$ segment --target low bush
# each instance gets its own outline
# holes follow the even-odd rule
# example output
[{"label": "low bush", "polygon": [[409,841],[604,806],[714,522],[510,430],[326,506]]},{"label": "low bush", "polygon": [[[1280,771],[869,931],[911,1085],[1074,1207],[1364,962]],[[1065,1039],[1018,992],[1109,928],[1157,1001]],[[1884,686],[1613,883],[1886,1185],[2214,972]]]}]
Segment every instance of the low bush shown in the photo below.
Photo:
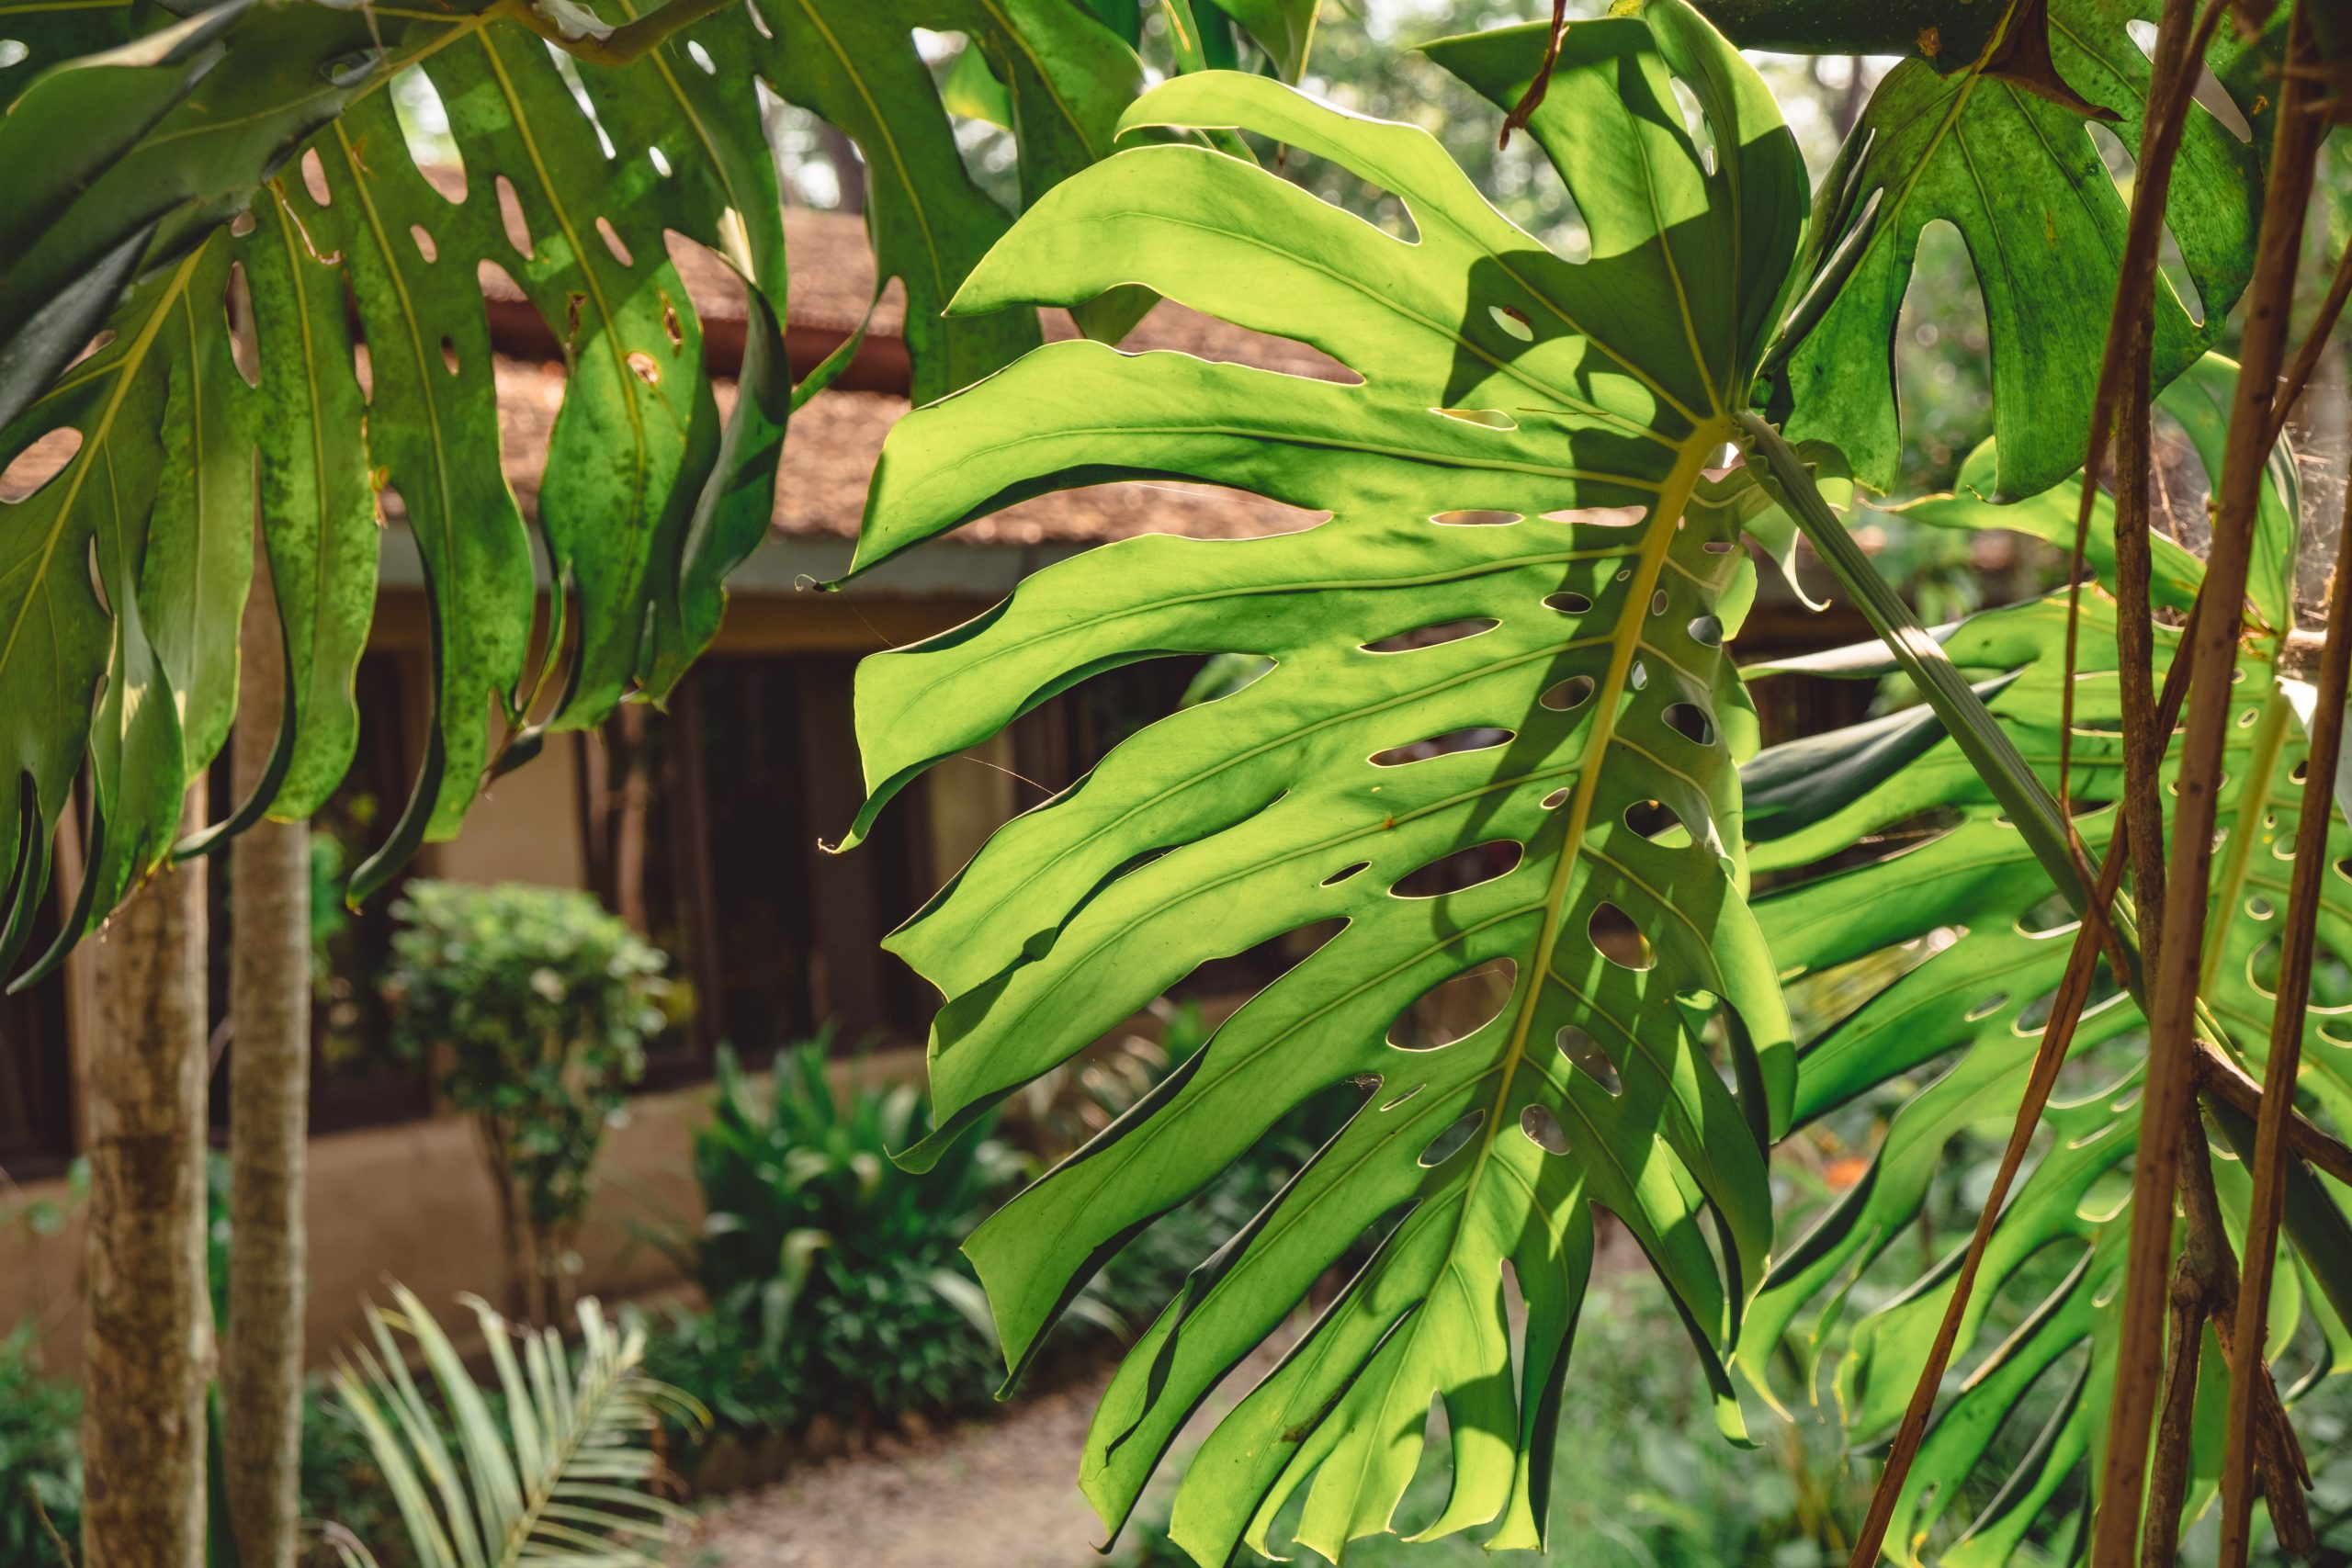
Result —
[{"label": "low bush", "polygon": [[663,1027],[664,957],[584,892],[510,885],[488,887],[419,880],[393,909],[401,919],[385,990],[393,1006],[394,1044],[406,1057],[432,1065],[444,1098],[476,1119],[515,1268],[518,1316],[539,1323],[562,1319],[572,1267],[569,1241],[589,1201],[591,1173],[608,1125],[621,1113],[624,1091],[643,1075],[645,1043]]},{"label": "low bush", "polygon": [[677,1314],[655,1337],[648,1357],[651,1374],[704,1400],[726,1429],[796,1429],[819,1413],[858,1427],[911,1413],[947,1414],[986,1398],[994,1368],[993,1338],[980,1294],[956,1248],[1022,1168],[1012,1150],[986,1134],[958,1141],[929,1173],[909,1173],[889,1157],[921,1134],[919,1094],[913,1088],[832,1089],[822,1040],[783,1053],[764,1093],[729,1052],[721,1052],[713,1119],[695,1138],[694,1167],[707,1213],[699,1228],[675,1224],[650,1235],[705,1292],[707,1314]]}]

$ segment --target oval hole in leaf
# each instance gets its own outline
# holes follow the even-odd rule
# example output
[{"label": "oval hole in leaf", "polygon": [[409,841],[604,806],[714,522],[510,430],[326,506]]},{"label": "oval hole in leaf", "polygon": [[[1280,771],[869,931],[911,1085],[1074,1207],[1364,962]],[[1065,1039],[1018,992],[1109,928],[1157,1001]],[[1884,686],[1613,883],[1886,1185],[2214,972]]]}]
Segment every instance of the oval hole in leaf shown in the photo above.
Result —
[{"label": "oval hole in leaf", "polygon": [[1514,732],[1486,727],[1476,727],[1452,731],[1427,739],[1392,748],[1374,754],[1370,760],[1374,766],[1395,767],[1447,754],[1487,750],[1505,745],[1514,738]]},{"label": "oval hole in leaf", "polygon": [[1488,306],[1489,314],[1496,325],[1510,336],[1523,343],[1534,342],[1534,333],[1529,319],[1524,312],[1514,307],[1504,305]]},{"label": "oval hole in leaf", "polygon": [[1481,1109],[1468,1112],[1441,1133],[1427,1145],[1418,1160],[1422,1167],[1433,1168],[1447,1161],[1468,1145],[1483,1122],[1486,1112]]},{"label": "oval hole in leaf", "polygon": [[2030,937],[2047,937],[2074,930],[2080,923],[2063,894],[2052,893],[2032,906],[2018,918],[2015,928],[2019,934]]},{"label": "oval hole in leaf", "polygon": [[1556,809],[1570,798],[1571,791],[1564,786],[1550,793],[1539,803],[1542,808],[1547,810]]},{"label": "oval hole in leaf", "polygon": [[1661,588],[1654,592],[1650,604],[1650,613],[1653,617],[1664,615],[1669,606],[1670,599],[1665,589]]},{"label": "oval hole in leaf", "polygon": [[422,224],[412,224],[410,230],[413,240],[422,258],[428,264],[437,261],[437,246],[431,233]]},{"label": "oval hole in leaf", "polygon": [[1708,540],[1703,543],[1702,547],[1706,553],[1722,555],[1730,553],[1734,547],[1733,544],[1726,540]]},{"label": "oval hole in leaf", "polygon": [[503,230],[510,243],[518,254],[526,256],[533,254],[533,242],[517,192],[509,177],[502,174],[495,177],[494,186]]},{"label": "oval hole in leaf", "polygon": [[607,249],[619,265],[625,267],[633,266],[633,254],[624,242],[608,218],[601,215],[597,218],[595,226]]},{"label": "oval hole in leaf", "polygon": [[1721,646],[1723,638],[1723,626],[1719,617],[1710,615],[1694,617],[1688,625],[1689,635],[1702,646],[1713,648]]},{"label": "oval hole in leaf", "polygon": [[1333,886],[1356,875],[1369,867],[1370,862],[1358,862],[1334,873],[1323,880],[1320,886],[1326,887]]},{"label": "oval hole in leaf", "polygon": [[1455,409],[1435,408],[1429,412],[1446,418],[1501,432],[1517,431],[1518,423],[1503,411],[1495,409]]},{"label": "oval hole in leaf", "polygon": [[1613,1096],[1622,1093],[1622,1080],[1613,1062],[1587,1031],[1575,1024],[1562,1027],[1555,1039],[1558,1050],[1573,1067],[1594,1079],[1605,1091]]},{"label": "oval hole in leaf", "polygon": [[1656,954],[1647,938],[1624,911],[1605,900],[1596,908],[1589,922],[1588,934],[1594,946],[1607,961],[1633,971],[1647,970],[1656,964]]},{"label": "oval hole in leaf", "polygon": [[1649,679],[1645,660],[1636,660],[1632,666],[1628,674],[1627,682],[1631,690],[1638,692],[1645,689]]},{"label": "oval hole in leaf", "polygon": [[1544,692],[1539,699],[1544,707],[1562,712],[1572,711],[1589,700],[1596,687],[1596,682],[1588,675],[1578,674],[1564,680]]},{"label": "oval hole in leaf", "polygon": [[83,432],[68,427],[48,432],[26,446],[0,472],[0,502],[14,503],[27,499],[61,474],[83,446]]},{"label": "oval hole in leaf", "polygon": [[1548,596],[1544,600],[1544,606],[1564,614],[1579,615],[1591,611],[1594,602],[1584,593],[1571,590],[1565,590]]},{"label": "oval hole in leaf", "polygon": [[1430,522],[1444,526],[1498,526],[1517,524],[1522,520],[1522,514],[1515,512],[1478,509],[1464,509],[1432,514]]},{"label": "oval hole in leaf", "polygon": [[2006,990],[1992,994],[1964,1014],[1964,1021],[1973,1022],[1980,1021],[1996,1011],[2007,1002],[2009,995]]},{"label": "oval hole in leaf", "polygon": [[1523,1108],[1520,1118],[1521,1132],[1544,1152],[1556,1156],[1566,1156],[1571,1150],[1566,1132],[1552,1111],[1543,1105],[1531,1103]]},{"label": "oval hole in leaf", "polygon": [[1711,719],[1698,705],[1687,701],[1671,704],[1662,714],[1663,722],[1696,745],[1711,745],[1714,738],[1714,729]]},{"label": "oval hole in leaf", "polygon": [[1516,978],[1517,962],[1507,958],[1479,964],[1434,985],[1400,1013],[1388,1029],[1385,1042],[1399,1050],[1422,1051],[1440,1049],[1478,1032],[1499,1016],[1509,1002]]},{"label": "oval hole in leaf", "polygon": [[315,147],[305,151],[298,163],[305,191],[318,207],[326,208],[332,205],[332,194],[322,159]]},{"label": "oval hole in leaf", "polygon": [[1437,646],[1482,634],[1498,626],[1500,622],[1489,617],[1472,617],[1425,625],[1360,645],[1363,651],[1374,653],[1394,653]]},{"label": "oval hole in leaf", "polygon": [[458,374],[461,368],[460,360],[454,342],[450,337],[444,335],[440,342],[441,355],[447,373],[454,376]]},{"label": "oval hole in leaf", "polygon": [[1544,520],[1601,527],[1633,527],[1645,521],[1650,509],[1638,503],[1614,506],[1563,509],[1542,513]]},{"label": "oval hole in leaf", "polygon": [[1658,800],[1643,800],[1629,806],[1624,815],[1626,827],[1645,840],[1669,849],[1688,848],[1693,841],[1690,831],[1672,807]]},{"label": "oval hole in leaf", "polygon": [[1411,1100],[1426,1088],[1426,1084],[1418,1083],[1378,1107],[1378,1111],[1384,1112],[1396,1109]]},{"label": "oval hole in leaf", "polygon": [[1515,840],[1500,840],[1455,850],[1408,874],[1392,885],[1391,892],[1401,898],[1427,898],[1462,890],[1507,875],[1521,863],[1524,848]]}]

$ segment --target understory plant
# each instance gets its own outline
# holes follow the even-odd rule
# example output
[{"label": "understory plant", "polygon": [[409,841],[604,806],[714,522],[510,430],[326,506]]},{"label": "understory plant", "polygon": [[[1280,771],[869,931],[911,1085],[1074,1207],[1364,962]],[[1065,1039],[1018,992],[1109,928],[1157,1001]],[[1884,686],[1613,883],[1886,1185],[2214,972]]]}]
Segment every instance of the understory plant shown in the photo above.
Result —
[{"label": "understory plant", "polygon": [[401,919],[385,982],[396,1050],[430,1068],[439,1095],[476,1123],[513,1261],[514,1296],[531,1322],[555,1322],[568,1299],[571,1239],[593,1192],[592,1175],[606,1130],[622,1112],[625,1091],[643,1075],[645,1045],[664,1025],[665,957],[582,891],[508,885],[489,887],[423,880],[411,884],[394,913]]},{"label": "understory plant", "polygon": [[987,1308],[956,1249],[1016,1177],[1015,1156],[992,1137],[973,1138],[924,1176],[903,1170],[889,1156],[918,1130],[921,1095],[912,1086],[880,1087],[857,1080],[837,1091],[828,1070],[828,1038],[781,1052],[766,1083],[745,1072],[733,1051],[721,1049],[711,1121],[695,1134],[693,1164],[705,1215],[697,1224],[675,1220],[647,1233],[703,1291],[707,1311],[675,1315],[654,1341],[657,1373],[703,1396],[726,1428],[796,1432],[818,1414],[854,1428],[913,1413],[937,1415],[967,1407],[986,1396],[991,1360]]}]

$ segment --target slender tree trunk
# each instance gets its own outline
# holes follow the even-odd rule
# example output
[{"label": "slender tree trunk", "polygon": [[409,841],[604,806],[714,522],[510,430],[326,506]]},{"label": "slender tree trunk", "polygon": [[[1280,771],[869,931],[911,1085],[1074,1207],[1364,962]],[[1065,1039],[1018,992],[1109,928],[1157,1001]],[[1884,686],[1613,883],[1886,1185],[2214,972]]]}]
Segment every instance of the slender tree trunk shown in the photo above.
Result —
[{"label": "slender tree trunk", "polygon": [[[89,1062],[89,1207],[85,1366],[84,1568],[203,1568],[205,1529],[205,1389],[210,1372],[211,1337],[205,1256],[206,875],[200,860],[160,872],[119,909],[96,947],[97,1017]],[[201,783],[189,795],[191,818],[202,818]]]},{"label": "slender tree trunk", "polygon": [[[223,1376],[225,1495],[242,1568],[291,1568],[296,1559],[306,1255],[304,1204],[311,1008],[309,835],[306,823],[264,820],[246,829],[232,847],[230,1095],[232,1182],[228,1318]],[[241,647],[241,701],[233,740],[237,788],[249,792],[264,778],[276,743],[283,686],[283,653],[266,569],[256,572]]]}]

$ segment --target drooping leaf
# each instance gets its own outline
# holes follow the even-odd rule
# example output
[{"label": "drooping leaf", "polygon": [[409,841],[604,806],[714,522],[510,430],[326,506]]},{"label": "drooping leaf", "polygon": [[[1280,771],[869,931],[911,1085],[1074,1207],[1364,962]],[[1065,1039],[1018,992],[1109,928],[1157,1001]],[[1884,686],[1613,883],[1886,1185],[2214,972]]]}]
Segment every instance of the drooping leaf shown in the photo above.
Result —
[{"label": "drooping leaf", "polygon": [[[1895,483],[1901,435],[1893,370],[1894,336],[1922,230],[1938,221],[1952,223],[1967,245],[1989,324],[1999,500],[2036,495],[2081,467],[2128,213],[2086,118],[1978,63],[1946,75],[1912,58],[1883,77],[1817,195],[1802,271],[1819,307],[1800,311],[1770,372],[1772,412],[1792,440],[1819,438],[1842,447],[1857,477],[1883,492]],[[2274,85],[2265,58],[2274,61],[2284,13],[2263,41],[2250,45],[2222,27],[2207,61],[2238,122],[2201,102],[2190,108],[2170,187],[2166,220],[2197,298],[2184,301],[2167,280],[2157,285],[2154,372],[2160,386],[2213,345],[2251,270]],[[2048,0],[2050,55],[2062,79],[2086,99],[2119,116],[2111,130],[2123,148],[2136,148],[2152,66],[2131,29],[2154,24],[2159,0]]]},{"label": "drooping leaf", "polygon": [[[859,568],[1040,490],[1137,475],[1210,479],[1332,516],[1305,532],[1237,544],[1142,537],[1047,570],[972,625],[863,666],[857,701],[873,818],[906,780],[1096,671],[1145,658],[1228,653],[1270,657],[1269,673],[1144,730],[1064,795],[1009,825],[891,945],[947,994],[930,1047],[937,1125],[917,1159],[1204,963],[1295,933],[1314,950],[1227,1022],[1170,1083],[982,1227],[970,1248],[1016,1362],[1104,1256],[1202,1187],[1292,1108],[1351,1084],[1353,1114],[1292,1186],[1205,1264],[1129,1354],[1095,1416],[1080,1480],[1108,1522],[1122,1520],[1192,1409],[1364,1236],[1372,1255],[1310,1332],[1205,1441],[1175,1500],[1175,1539],[1215,1563],[1303,1494],[1302,1541],[1327,1554],[1389,1526],[1435,1399],[1449,1416],[1455,1484],[1431,1536],[1491,1522],[1496,1545],[1538,1544],[1567,1354],[1601,1205],[1646,1249],[1736,1426],[1720,1365],[1770,1238],[1758,1143],[1779,1121],[1787,1032],[1771,964],[1746,910],[1733,759],[1752,743],[1753,719],[1720,646],[1753,592],[1730,536],[1685,521],[1684,502],[1729,432],[1787,276],[1804,179],[1792,141],[1751,68],[1679,0],[1573,29],[1533,130],[1594,230],[1592,260],[1567,264],[1498,215],[1422,131],[1329,109],[1261,77],[1209,73],[1158,87],[1127,116],[1130,126],[1247,130],[1340,164],[1400,201],[1415,234],[1389,236],[1243,160],[1184,143],[1123,152],[1039,202],[966,285],[958,309],[1077,300],[1129,279],[1238,325],[1307,341],[1363,377],[1354,386],[1082,343],[1053,345],[898,427],[876,470]],[[1533,27],[1433,45],[1436,59],[1497,101],[1517,101],[1549,30]],[[1487,994],[1442,1046],[1408,1022],[1420,998],[1467,976]],[[1712,165],[1686,131],[1673,84],[1694,93],[1717,132]],[[1511,1293],[1526,1304],[1525,1356],[1512,1356]]]},{"label": "drooping leaf", "polygon": [[[1794,873],[1866,839],[1892,833],[1897,850],[1862,865],[1805,877],[1758,900],[1758,913],[1786,971],[1833,976],[1852,963],[1895,966],[1801,1053],[1795,1121],[1804,1125],[1909,1077],[1928,1080],[1895,1110],[1868,1172],[1774,1263],[1741,1353],[1751,1377],[1766,1382],[1770,1349],[1810,1306],[1815,1351],[1829,1347],[1857,1282],[1917,1218],[1958,1135],[2005,1133],[2075,930],[2048,914],[2052,885],[1938,724],[1902,714],[1764,752],[1745,771],[1757,866]],[[2064,1088],[2043,1119],[2051,1137],[2005,1208],[1963,1324],[1955,1367],[1966,1375],[1931,1426],[1889,1532],[1897,1561],[1977,1564],[2010,1561],[2103,1436],[2118,1285],[2128,1226],[2114,1224],[2137,1136],[2138,1052],[2114,1048],[2145,1030],[2131,998],[2109,984],[2077,1029]],[[2203,1000],[2257,1072],[2271,1026],[2265,964],[2286,904],[2302,752],[2288,682],[2277,673],[2278,631],[2256,621],[2242,652]],[[2045,782],[2055,785],[2068,611],[2064,593],[1976,615],[1939,635],[1957,665],[1987,682],[1987,704]],[[2273,1323],[2275,1355],[2307,1317],[2320,1329],[2321,1355],[2288,1362],[2288,1378],[2352,1370],[2352,1236],[2333,1183],[2309,1176],[2296,1183]],[[1840,1409],[1856,1441],[1880,1438],[1899,1419],[1948,1301],[1957,1249],[1855,1325],[1834,1376]],[[2087,592],[2078,641],[2071,783],[2078,829],[2096,855],[2112,834],[2121,781],[2112,598]],[[1958,495],[1912,507],[1915,517],[1948,525],[2073,531],[2076,491],[2071,485],[2011,507]],[[2304,1089],[2336,1126],[2352,1111],[2352,1032],[2326,1008],[2307,1020]],[[2216,464],[2232,367],[2210,358],[2167,391],[2164,404]],[[2352,955],[2352,884],[2337,880],[2324,895],[2322,948]],[[2177,608],[2192,596],[2202,568],[2186,551],[2159,549],[2159,596]],[[1834,654],[1787,663],[1819,672],[1870,675],[1884,661]],[[2233,1225],[2248,1198],[2240,1165],[2223,1161],[2216,1183]],[[2291,530],[2295,512],[2289,464],[2261,526]],[[2219,1432],[2199,1432],[2199,1507],[2217,1470]],[[2088,558],[2111,570],[2111,513],[2097,509]],[[2010,1474],[1977,1476],[2008,1423]],[[2157,627],[2158,677],[2175,653],[2178,634]],[[2286,589],[2285,579],[2256,586],[2257,615]],[[2352,851],[2352,832],[2337,822],[2331,854]],[[2064,1532],[2035,1545],[2069,1561]],[[2018,1446],[2030,1419],[2044,1421],[2040,1441]],[[2291,547],[2264,557],[2291,567]]]}]

